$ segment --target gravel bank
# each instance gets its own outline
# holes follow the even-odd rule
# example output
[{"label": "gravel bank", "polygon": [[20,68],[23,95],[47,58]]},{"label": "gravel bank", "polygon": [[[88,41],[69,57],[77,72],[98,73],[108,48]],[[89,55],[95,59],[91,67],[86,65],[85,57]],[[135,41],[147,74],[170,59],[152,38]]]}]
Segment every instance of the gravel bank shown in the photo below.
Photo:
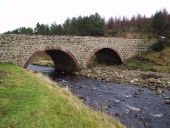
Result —
[{"label": "gravel bank", "polygon": [[170,90],[170,74],[162,73],[150,72],[146,72],[138,70],[129,70],[124,68],[120,66],[109,66],[97,65],[99,66],[94,66],[87,69],[81,70],[81,71],[76,73],[76,74],[86,76],[92,78],[99,79],[107,81],[111,81],[117,83],[129,83],[137,86],[146,87],[150,89],[157,90],[158,90],[161,88],[165,88],[169,90]]}]

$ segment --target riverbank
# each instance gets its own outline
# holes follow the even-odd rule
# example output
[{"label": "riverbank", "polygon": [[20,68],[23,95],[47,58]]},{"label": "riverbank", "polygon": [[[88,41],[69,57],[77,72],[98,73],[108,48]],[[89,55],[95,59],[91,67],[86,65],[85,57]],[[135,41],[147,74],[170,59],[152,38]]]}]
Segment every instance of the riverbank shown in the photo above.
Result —
[{"label": "riverbank", "polygon": [[128,84],[116,84],[113,82],[107,82],[100,80],[93,79],[85,77],[73,75],[74,76],[67,76],[57,77],[53,80],[60,84],[60,86],[69,88],[73,94],[74,94],[80,98],[84,103],[95,110],[101,111],[110,115],[118,119],[129,128],[169,128],[170,124],[169,119],[170,121],[170,113],[169,104],[167,104],[167,102],[170,98],[170,91],[166,90],[158,97],[154,90],[150,90],[146,88],[142,88],[138,87]]},{"label": "riverbank", "polygon": [[57,84],[44,77],[39,74],[35,74],[27,71],[14,65],[8,64],[0,64],[0,124],[1,128],[13,127],[14,128],[49,128],[53,127],[60,128],[123,128],[123,126],[117,121],[112,118],[98,112],[93,111],[83,104],[79,99],[72,95],[72,94],[68,89],[57,86]]},{"label": "riverbank", "polygon": [[29,65],[28,70],[35,72],[41,72],[50,77],[60,86],[65,88],[69,88],[69,90],[86,104],[90,107],[97,111],[101,111],[110,115],[119,120],[129,128],[154,128],[158,128],[162,127],[165,128],[169,128],[170,112],[169,108],[170,100],[170,91],[165,89],[162,91],[162,95],[158,95],[154,90],[150,90],[146,88],[137,87],[130,84],[115,84],[115,82],[108,82],[101,80],[93,79],[74,74],[72,75],[66,75],[58,76],[54,74],[51,68],[42,66],[33,65]]},{"label": "riverbank", "polygon": [[112,66],[100,65],[96,65],[86,69],[80,71],[75,74],[81,75],[92,78],[99,79],[107,81],[109,81],[117,83],[127,83],[132,84],[137,86],[146,87],[150,89],[158,90],[161,88],[165,88],[169,90],[170,90],[170,74],[164,73],[153,72],[149,71],[131,70],[126,69],[122,66]]}]

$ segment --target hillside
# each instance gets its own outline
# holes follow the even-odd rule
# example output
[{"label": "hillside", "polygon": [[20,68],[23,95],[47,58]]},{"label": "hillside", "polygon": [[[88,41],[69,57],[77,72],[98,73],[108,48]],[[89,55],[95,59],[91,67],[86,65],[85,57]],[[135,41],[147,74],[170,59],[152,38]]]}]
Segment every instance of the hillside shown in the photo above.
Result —
[{"label": "hillside", "polygon": [[143,53],[134,58],[133,58],[126,63],[127,68],[130,69],[135,69],[133,70],[140,69],[146,71],[162,72],[169,73],[170,73],[170,47],[167,47],[160,52],[156,52],[152,51],[152,52]]}]

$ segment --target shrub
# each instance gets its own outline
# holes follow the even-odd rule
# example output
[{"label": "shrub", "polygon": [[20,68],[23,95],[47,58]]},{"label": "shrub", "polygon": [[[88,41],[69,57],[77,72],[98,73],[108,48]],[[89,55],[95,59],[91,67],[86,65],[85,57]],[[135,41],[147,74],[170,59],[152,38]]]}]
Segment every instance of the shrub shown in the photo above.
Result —
[{"label": "shrub", "polygon": [[151,49],[156,52],[159,52],[163,50],[165,46],[164,43],[164,41],[160,39],[159,41],[158,39],[158,42],[152,45]]}]

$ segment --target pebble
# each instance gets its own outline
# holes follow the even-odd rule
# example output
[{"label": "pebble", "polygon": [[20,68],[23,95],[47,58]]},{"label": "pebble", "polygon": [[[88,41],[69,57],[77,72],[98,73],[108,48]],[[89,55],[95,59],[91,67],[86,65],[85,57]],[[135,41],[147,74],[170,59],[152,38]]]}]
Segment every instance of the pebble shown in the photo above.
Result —
[{"label": "pebble", "polygon": [[139,79],[135,78],[134,79],[135,82],[139,82]]},{"label": "pebble", "polygon": [[157,84],[162,84],[162,81],[161,80],[157,80]]},{"label": "pebble", "polygon": [[130,83],[133,84],[134,82],[134,80],[131,80]]},{"label": "pebble", "polygon": [[150,113],[151,116],[155,117],[159,117],[159,118],[163,116],[163,114],[162,113],[156,114]]},{"label": "pebble", "polygon": [[170,99],[166,99],[165,98],[164,103],[170,105]]},{"label": "pebble", "polygon": [[81,96],[78,96],[79,99],[84,102],[86,101],[86,98]]},{"label": "pebble", "polygon": [[133,97],[137,97],[138,95],[138,93],[136,91],[133,95]]},{"label": "pebble", "polygon": [[167,82],[168,86],[170,86],[170,81]]},{"label": "pebble", "polygon": [[147,81],[148,84],[151,85],[155,83],[155,78],[149,78]]},{"label": "pebble", "polygon": [[160,96],[161,94],[162,96],[163,92],[159,87],[156,91],[156,95]]},{"label": "pebble", "polygon": [[120,117],[122,114],[118,112],[117,113],[116,111],[115,116]]}]

